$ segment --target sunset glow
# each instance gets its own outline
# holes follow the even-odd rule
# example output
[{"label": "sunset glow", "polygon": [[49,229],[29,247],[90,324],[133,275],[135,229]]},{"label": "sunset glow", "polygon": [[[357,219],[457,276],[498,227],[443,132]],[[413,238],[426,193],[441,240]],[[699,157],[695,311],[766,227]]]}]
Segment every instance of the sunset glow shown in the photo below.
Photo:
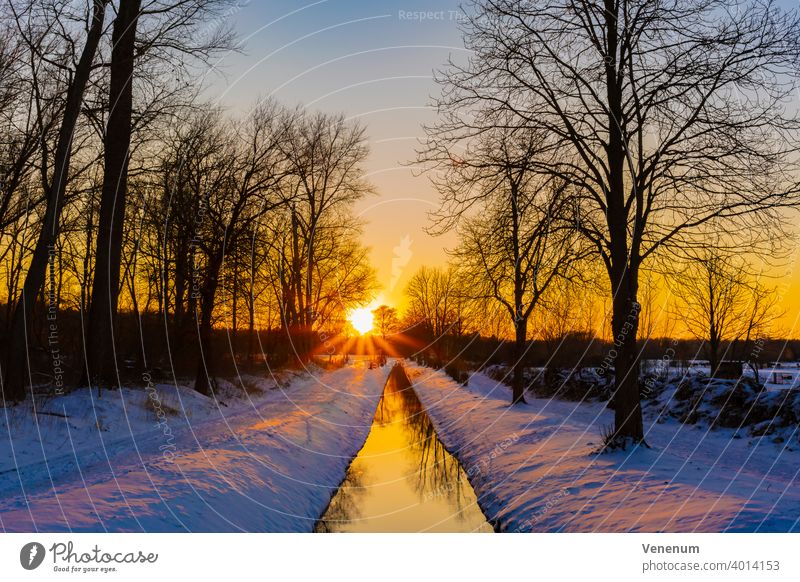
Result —
[{"label": "sunset glow", "polygon": [[368,308],[360,308],[354,310],[349,314],[348,319],[352,326],[359,334],[363,335],[371,331],[373,327],[373,312]]}]

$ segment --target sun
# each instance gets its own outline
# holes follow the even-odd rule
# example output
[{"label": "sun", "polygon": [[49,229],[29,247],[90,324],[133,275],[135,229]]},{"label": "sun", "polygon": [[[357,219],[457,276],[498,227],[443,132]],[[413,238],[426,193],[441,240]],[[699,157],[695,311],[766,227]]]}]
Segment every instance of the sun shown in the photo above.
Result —
[{"label": "sun", "polygon": [[368,308],[359,308],[351,311],[348,317],[349,322],[358,333],[362,335],[367,333],[373,329],[373,312]]}]

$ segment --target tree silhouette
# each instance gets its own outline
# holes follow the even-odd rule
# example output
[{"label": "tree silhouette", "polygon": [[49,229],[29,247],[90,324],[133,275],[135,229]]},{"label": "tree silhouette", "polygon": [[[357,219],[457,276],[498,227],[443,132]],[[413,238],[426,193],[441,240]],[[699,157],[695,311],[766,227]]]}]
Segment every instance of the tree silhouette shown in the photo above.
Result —
[{"label": "tree silhouette", "polygon": [[[638,289],[641,264],[657,255],[710,244],[709,233],[730,232],[751,249],[780,237],[788,216],[783,209],[798,206],[798,111],[788,105],[799,86],[795,67],[800,51],[798,12],[782,10],[773,2],[737,1],[695,0],[631,0],[522,2],[515,0],[477,0],[463,22],[465,42],[472,55],[465,63],[453,63],[438,77],[444,90],[436,104],[442,118],[429,132],[428,152],[443,142],[457,143],[509,123],[541,133],[545,141],[535,166],[570,185],[575,228],[592,246],[605,268],[612,297],[615,383],[615,446],[644,440],[638,381]],[[452,156],[435,158],[438,166],[453,165]]]}]

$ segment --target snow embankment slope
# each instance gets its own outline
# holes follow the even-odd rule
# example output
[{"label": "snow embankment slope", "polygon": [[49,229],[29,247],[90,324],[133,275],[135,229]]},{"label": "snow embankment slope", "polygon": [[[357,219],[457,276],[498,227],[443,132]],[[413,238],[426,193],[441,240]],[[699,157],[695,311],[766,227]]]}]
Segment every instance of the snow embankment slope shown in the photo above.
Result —
[{"label": "snow embankment slope", "polygon": [[641,532],[800,531],[800,489],[796,482],[800,468],[800,453],[764,440],[732,439],[730,430],[715,431],[673,422],[645,426],[650,447],[605,454],[591,454],[599,446],[603,429],[613,424],[613,413],[603,405],[528,398],[529,404],[510,407],[510,389],[480,373],[472,374],[468,386],[460,386],[442,372],[411,365],[406,369],[444,444],[461,461],[486,515],[501,531]]},{"label": "snow embankment slope", "polygon": [[85,389],[48,401],[46,415],[38,414],[39,426],[17,409],[7,410],[0,442],[3,464],[0,474],[0,526],[7,531],[311,531],[343,478],[349,463],[366,438],[389,368],[369,369],[357,360],[352,366],[334,371],[297,375],[284,382],[247,378],[248,391],[235,392],[228,384],[221,404],[184,387],[157,386],[142,390],[105,391],[101,398]]}]

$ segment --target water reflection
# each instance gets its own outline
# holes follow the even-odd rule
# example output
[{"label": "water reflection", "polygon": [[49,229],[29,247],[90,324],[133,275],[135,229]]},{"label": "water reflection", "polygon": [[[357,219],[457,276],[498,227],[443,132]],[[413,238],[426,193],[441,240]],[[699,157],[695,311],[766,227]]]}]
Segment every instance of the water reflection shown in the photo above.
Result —
[{"label": "water reflection", "polygon": [[344,482],[333,498],[328,509],[316,526],[318,532],[359,531],[415,532],[420,531],[492,531],[476,502],[476,497],[464,471],[454,457],[448,453],[436,435],[432,423],[401,369],[392,370],[378,406],[367,441],[349,468]]},{"label": "water reflection", "polygon": [[354,470],[350,467],[336,495],[332,498],[324,516],[315,524],[315,531],[319,533],[328,533],[340,531],[339,524],[344,523],[361,518],[360,500],[368,490],[362,485],[364,470]]}]

